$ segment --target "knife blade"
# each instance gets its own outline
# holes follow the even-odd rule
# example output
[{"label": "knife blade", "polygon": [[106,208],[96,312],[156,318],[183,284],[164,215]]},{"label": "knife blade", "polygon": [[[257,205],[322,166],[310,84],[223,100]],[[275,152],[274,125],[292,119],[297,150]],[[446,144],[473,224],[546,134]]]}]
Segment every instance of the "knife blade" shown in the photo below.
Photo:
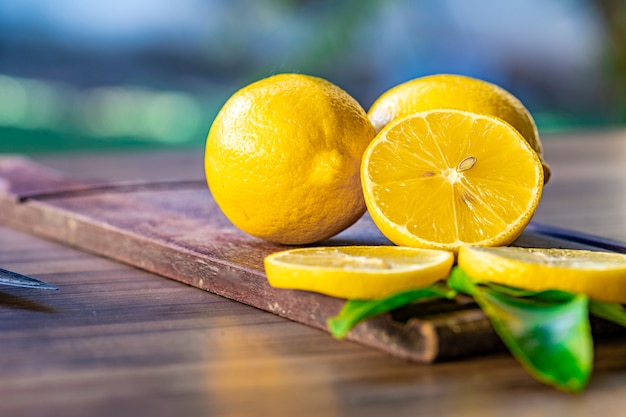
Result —
[{"label": "knife blade", "polygon": [[0,268],[0,285],[4,285],[11,286],[20,287],[37,289],[58,290],[58,287],[52,285],[40,280],[11,271]]},{"label": "knife blade", "polygon": [[561,239],[572,242],[583,244],[606,250],[622,253],[626,253],[626,242],[621,241],[567,229],[535,222],[531,222],[527,227],[526,230],[552,237]]}]

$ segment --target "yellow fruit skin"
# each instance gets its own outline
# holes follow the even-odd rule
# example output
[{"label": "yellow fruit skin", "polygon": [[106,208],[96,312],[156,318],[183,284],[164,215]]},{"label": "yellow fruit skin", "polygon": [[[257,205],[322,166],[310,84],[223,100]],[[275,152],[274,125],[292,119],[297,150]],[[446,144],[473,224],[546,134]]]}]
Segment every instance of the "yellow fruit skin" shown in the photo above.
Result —
[{"label": "yellow fruit skin", "polygon": [[[365,151],[361,171],[364,195],[370,216],[382,233],[396,245],[432,249],[448,250],[456,253],[460,246],[468,244],[488,246],[508,245],[519,236],[530,221],[539,203],[543,188],[543,174],[538,156],[516,130],[499,118],[455,110],[432,110],[397,119],[381,130]],[[443,220],[437,213],[451,213],[452,197],[444,194],[442,199],[432,199],[440,194],[446,170],[458,165],[456,159],[450,168],[447,160],[452,154],[465,149],[479,158],[476,166],[463,174],[470,177],[472,170],[480,170],[483,182],[513,186],[533,192],[526,205],[519,209],[518,217],[510,218],[497,233],[483,236],[481,240],[456,240],[454,235],[442,234],[436,238],[427,239],[421,234],[407,229],[404,225],[390,219],[385,210],[401,213],[407,222],[414,222],[420,233],[425,228],[439,231],[453,225],[460,220],[453,217]],[[443,129],[448,138],[440,138],[437,149],[426,149],[422,147],[408,148],[408,143],[399,143],[395,137],[416,134],[414,123],[436,117],[440,114],[445,116],[466,115],[472,119],[488,121],[487,133],[493,133],[497,126],[509,134],[508,141],[499,136],[493,137],[488,134],[489,140],[468,136],[468,132],[458,130],[464,123],[454,118],[445,123],[440,119],[440,129],[427,128],[430,135]],[[372,182],[372,173],[377,172],[393,178],[396,183],[407,183],[405,194],[401,199],[398,195],[381,196],[380,185]],[[504,210],[513,201],[506,191],[494,194],[490,188],[484,195],[473,195],[487,200],[477,205],[485,205],[492,197]],[[398,155],[387,155],[388,161],[378,159],[379,167],[371,162],[380,146],[393,149],[395,153],[410,152],[417,158],[404,158]],[[456,223],[457,229],[483,230],[483,223],[492,221],[485,216],[479,223]],[[411,182],[423,176],[423,166],[416,160],[424,158],[429,161],[426,165],[431,171],[422,184]],[[522,179],[515,170],[525,166],[534,168],[533,175],[524,175]],[[507,161],[517,160],[498,172],[492,164],[499,165],[502,158]],[[488,165],[487,171],[479,166],[484,163]],[[459,183],[450,189],[464,183],[464,179],[459,179]],[[435,187],[432,181],[438,181],[439,186]],[[423,205],[422,201],[430,201],[429,205]],[[479,128],[478,134],[485,133]],[[458,146],[453,142],[458,139]],[[426,187],[418,188],[418,184]]]},{"label": "yellow fruit skin", "polygon": [[393,120],[423,111],[438,109],[454,109],[490,115],[504,120],[520,132],[542,161],[544,169],[544,182],[548,181],[550,174],[549,166],[543,160],[543,149],[535,122],[528,110],[514,95],[497,85],[471,77],[451,74],[437,74],[418,78],[408,81],[390,89],[380,96],[371,106],[368,115],[377,132]]},{"label": "yellow fruit skin", "polygon": [[[454,257],[452,253],[444,251],[433,251],[393,246],[381,246],[373,247],[369,246],[337,248],[315,248],[319,250],[333,249],[356,254],[374,261],[379,257],[393,263],[393,256],[412,258],[416,258],[414,267],[381,269],[373,268],[343,268],[326,265],[321,260],[313,266],[297,265],[280,261],[281,253],[276,253],[266,257],[264,263],[268,281],[273,287],[279,288],[312,291],[340,298],[353,299],[379,299],[406,290],[424,287],[443,279],[447,277],[453,265]],[[420,259],[427,259],[427,264],[420,264],[419,250],[428,255]]]},{"label": "yellow fruit skin", "polygon": [[205,154],[205,170],[207,182],[215,201],[231,222],[245,232],[266,240],[284,244],[306,244],[320,241],[335,235],[355,222],[365,211],[359,172],[362,153],[376,133],[364,110],[350,95],[337,86],[320,78],[298,74],[280,74],[256,82],[238,91],[227,101],[214,120],[207,138]]},{"label": "yellow fruit skin", "polygon": [[[492,282],[535,291],[540,291],[556,289],[575,293],[586,294],[592,299],[608,302],[626,303],[626,256],[613,253],[607,254],[621,257],[623,263],[621,267],[615,266],[609,269],[577,266],[568,267],[551,263],[529,262],[523,262],[507,256],[499,256],[497,250],[528,250],[520,248],[495,248],[461,247],[458,254],[458,264],[472,279]],[[546,251],[558,253],[559,249]]]}]

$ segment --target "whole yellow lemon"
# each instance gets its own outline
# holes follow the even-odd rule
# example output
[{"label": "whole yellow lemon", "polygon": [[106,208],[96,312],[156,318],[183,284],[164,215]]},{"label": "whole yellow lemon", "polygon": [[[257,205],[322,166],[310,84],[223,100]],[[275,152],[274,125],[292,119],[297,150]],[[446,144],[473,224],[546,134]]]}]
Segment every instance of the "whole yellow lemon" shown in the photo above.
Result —
[{"label": "whole yellow lemon", "polygon": [[266,240],[283,244],[306,244],[320,241],[339,233],[360,218],[365,210],[360,180],[360,163],[363,152],[375,135],[375,131],[363,109],[357,101],[341,88],[321,78],[299,74],[279,74],[255,82],[241,89],[229,98],[214,120],[207,138],[205,154],[205,170],[208,186],[220,209],[233,224],[247,233]]},{"label": "whole yellow lemon", "polygon": [[514,127],[526,140],[542,161],[544,172],[544,182],[548,181],[550,174],[550,169],[543,159],[543,151],[537,127],[531,114],[518,98],[500,86],[476,78],[452,74],[435,74],[414,79],[398,85],[385,92],[373,103],[368,112],[371,121],[377,132],[393,120],[425,111],[443,109],[451,109],[471,112],[496,117],[505,121]]}]

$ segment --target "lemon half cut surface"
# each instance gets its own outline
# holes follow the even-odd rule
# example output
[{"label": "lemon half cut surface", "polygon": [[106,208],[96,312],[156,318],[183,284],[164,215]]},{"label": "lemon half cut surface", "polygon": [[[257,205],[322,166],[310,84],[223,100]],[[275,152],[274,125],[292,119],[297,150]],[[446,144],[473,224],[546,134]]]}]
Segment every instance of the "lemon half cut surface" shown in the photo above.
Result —
[{"label": "lemon half cut surface", "polygon": [[583,250],[506,247],[461,247],[458,257],[458,265],[473,279],[492,282],[535,291],[555,289],[587,295],[593,299],[609,302],[626,303],[626,254]]},{"label": "lemon half cut surface", "polygon": [[521,234],[536,210],[543,188],[543,171],[541,162],[536,154],[518,132],[507,123],[495,117],[456,110],[433,110],[396,120],[384,128],[369,145],[363,157],[361,173],[365,200],[371,217],[383,234],[397,245],[457,251],[459,247],[467,244],[489,246],[509,244]]},{"label": "lemon half cut surface", "polygon": [[315,247],[295,249],[274,253],[265,258],[265,269],[270,285],[280,288],[312,291],[340,298],[355,299],[377,299],[405,290],[427,286],[448,276],[454,261],[454,255],[448,251],[430,250],[392,246],[342,246],[338,247]]},{"label": "lemon half cut surface", "polygon": [[453,109],[484,114],[500,118],[513,126],[526,140],[542,161],[544,169],[544,181],[548,181],[550,174],[550,169],[543,159],[543,148],[535,122],[531,114],[519,99],[510,92],[495,84],[476,78],[453,74],[434,74],[417,78],[398,85],[385,92],[373,103],[368,112],[368,115],[377,132],[394,120],[419,112],[437,109]]}]

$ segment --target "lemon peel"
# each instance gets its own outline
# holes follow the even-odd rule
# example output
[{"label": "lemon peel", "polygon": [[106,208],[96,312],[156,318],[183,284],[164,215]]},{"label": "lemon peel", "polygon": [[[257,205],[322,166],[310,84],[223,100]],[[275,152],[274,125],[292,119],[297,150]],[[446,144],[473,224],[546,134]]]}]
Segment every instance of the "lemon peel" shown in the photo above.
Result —
[{"label": "lemon peel", "polygon": [[306,290],[341,298],[354,299],[378,299],[408,289],[423,287],[447,277],[455,260],[453,254],[447,251],[429,250],[392,246],[341,246],[339,247],[316,247],[293,249],[272,254],[266,257],[264,261],[265,269],[270,285],[278,288]]},{"label": "lemon peel", "polygon": [[388,90],[375,100],[367,113],[376,130],[379,131],[394,120],[424,111],[438,109],[453,109],[489,115],[502,119],[518,130],[541,159],[544,170],[544,181],[548,182],[550,175],[550,168],[543,158],[543,149],[538,130],[532,115],[520,100],[510,92],[495,84],[476,78],[453,74],[433,74],[408,81],[400,84]]},{"label": "lemon peel", "polygon": [[617,253],[553,248],[549,249],[537,248],[503,247],[460,247],[457,264],[472,278],[534,291],[539,291],[555,289],[586,295],[595,300],[609,302],[626,303],[626,255]]},{"label": "lemon peel", "polygon": [[223,106],[213,123],[207,137],[205,152],[205,170],[207,182],[215,201],[228,219],[240,229],[256,237],[283,244],[306,244],[321,241],[342,231],[361,217],[365,210],[359,174],[362,153],[375,134],[364,110],[356,100],[339,87],[323,79],[301,74],[279,74],[253,83],[236,92]]},{"label": "lemon peel", "polygon": [[457,251],[459,247],[468,244],[490,246],[509,244],[521,234],[535,212],[543,191],[543,171],[539,158],[517,131],[504,121],[494,117],[456,110],[431,110],[396,120],[380,131],[364,153],[361,172],[365,200],[371,217],[383,234],[397,245]]}]

